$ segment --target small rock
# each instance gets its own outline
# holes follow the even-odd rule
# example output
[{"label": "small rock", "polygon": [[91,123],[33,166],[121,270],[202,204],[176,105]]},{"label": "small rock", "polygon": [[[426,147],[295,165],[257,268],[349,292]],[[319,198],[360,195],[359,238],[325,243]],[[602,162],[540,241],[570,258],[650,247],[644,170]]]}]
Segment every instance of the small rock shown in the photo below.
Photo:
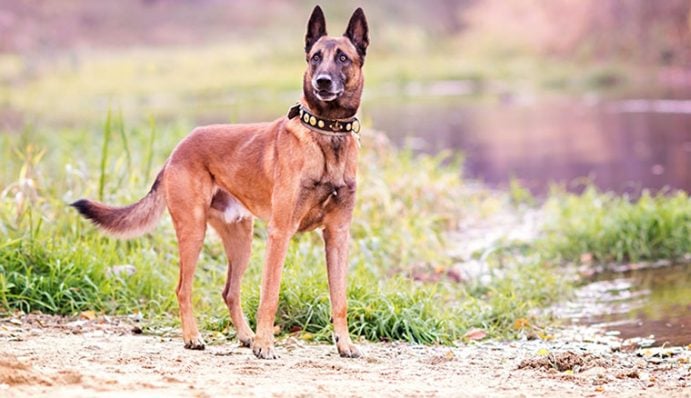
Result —
[{"label": "small rock", "polygon": [[606,369],[604,367],[596,366],[579,373],[580,376],[588,378],[593,377],[598,377],[602,376],[606,373]]},{"label": "small rock", "polygon": [[632,378],[635,379],[640,379],[640,375],[638,371],[634,370],[630,370],[632,371],[618,373],[615,378],[622,379]]},{"label": "small rock", "polygon": [[658,357],[651,357],[646,360],[650,363],[656,364],[660,364],[664,361],[662,358]]},{"label": "small rock", "polygon": [[468,331],[464,334],[463,339],[465,339],[471,341],[476,341],[484,339],[487,335],[487,334],[483,329],[475,328]]},{"label": "small rock", "polygon": [[131,319],[136,322],[140,322],[143,318],[142,312],[136,311],[135,312],[127,316]]},{"label": "small rock", "polygon": [[485,283],[487,278],[492,278],[492,271],[489,267],[486,262],[474,260],[464,262],[455,264],[447,271],[447,277],[454,281],[466,283]]}]

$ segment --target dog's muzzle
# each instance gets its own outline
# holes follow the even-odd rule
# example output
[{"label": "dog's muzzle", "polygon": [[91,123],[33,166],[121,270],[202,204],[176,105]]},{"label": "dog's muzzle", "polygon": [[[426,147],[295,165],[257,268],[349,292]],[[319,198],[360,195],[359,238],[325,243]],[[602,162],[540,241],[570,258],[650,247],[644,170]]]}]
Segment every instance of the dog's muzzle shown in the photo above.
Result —
[{"label": "dog's muzzle", "polygon": [[334,84],[333,79],[329,75],[321,74],[316,76],[312,79],[312,83],[313,91],[319,100],[327,102],[332,101],[339,97],[343,93],[343,89]]}]

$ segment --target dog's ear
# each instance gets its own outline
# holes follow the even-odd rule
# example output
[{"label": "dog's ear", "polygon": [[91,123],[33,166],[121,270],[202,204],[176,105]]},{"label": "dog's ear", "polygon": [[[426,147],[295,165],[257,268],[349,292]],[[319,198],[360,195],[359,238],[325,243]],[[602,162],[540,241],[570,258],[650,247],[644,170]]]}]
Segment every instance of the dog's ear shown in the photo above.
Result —
[{"label": "dog's ear", "polygon": [[307,28],[307,32],[305,38],[305,52],[309,53],[313,45],[318,41],[320,37],[327,35],[326,28],[326,24],[324,15],[321,8],[318,4],[314,9],[309,20]]},{"label": "dog's ear", "polygon": [[344,35],[354,44],[360,55],[364,58],[367,48],[369,44],[368,27],[367,21],[364,12],[361,8],[357,8],[351,17],[348,26]]}]

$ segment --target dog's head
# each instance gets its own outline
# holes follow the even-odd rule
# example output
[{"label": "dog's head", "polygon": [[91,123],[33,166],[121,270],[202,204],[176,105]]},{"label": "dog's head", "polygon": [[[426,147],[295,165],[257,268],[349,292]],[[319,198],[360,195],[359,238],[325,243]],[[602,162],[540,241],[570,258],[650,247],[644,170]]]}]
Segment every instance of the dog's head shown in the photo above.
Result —
[{"label": "dog's head", "polygon": [[305,40],[306,61],[308,65],[304,76],[303,91],[305,99],[312,110],[325,117],[334,118],[348,118],[355,114],[359,106],[364,81],[362,71],[366,52],[369,42],[367,21],[364,13],[361,8],[356,9],[351,18],[345,33],[340,37],[327,37],[325,18],[320,6],[316,6],[309,20]]}]

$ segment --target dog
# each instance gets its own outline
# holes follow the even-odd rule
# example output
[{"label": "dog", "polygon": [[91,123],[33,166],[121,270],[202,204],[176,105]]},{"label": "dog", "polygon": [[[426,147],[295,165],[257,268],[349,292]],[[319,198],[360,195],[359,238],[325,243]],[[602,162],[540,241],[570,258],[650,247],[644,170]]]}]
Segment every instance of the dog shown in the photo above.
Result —
[{"label": "dog", "polygon": [[[71,205],[103,231],[116,237],[131,238],[151,231],[167,206],[173,222],[178,242],[180,267],[177,294],[185,349],[200,350],[206,348],[193,314],[191,298],[193,276],[208,225],[215,229],[222,240],[228,259],[227,280],[222,294],[241,344],[252,348],[254,354],[261,359],[277,359],[273,334],[282,270],[289,242],[294,233],[321,228],[325,247],[335,344],[341,357],[360,357],[360,352],[350,339],[347,322],[346,281],[350,227],[355,200],[360,123],[355,115],[360,105],[364,81],[362,70],[369,41],[368,25],[363,9],[354,10],[343,37],[327,37],[325,17],[321,8],[316,5],[309,20],[305,40],[306,70],[304,74],[302,99],[285,116],[268,123],[213,125],[196,128],[173,150],[146,196],[135,203],[122,208],[84,199],[75,202]],[[268,241],[261,285],[256,334],[250,328],[242,311],[240,294],[242,276],[249,263],[254,217],[268,221]]]}]

